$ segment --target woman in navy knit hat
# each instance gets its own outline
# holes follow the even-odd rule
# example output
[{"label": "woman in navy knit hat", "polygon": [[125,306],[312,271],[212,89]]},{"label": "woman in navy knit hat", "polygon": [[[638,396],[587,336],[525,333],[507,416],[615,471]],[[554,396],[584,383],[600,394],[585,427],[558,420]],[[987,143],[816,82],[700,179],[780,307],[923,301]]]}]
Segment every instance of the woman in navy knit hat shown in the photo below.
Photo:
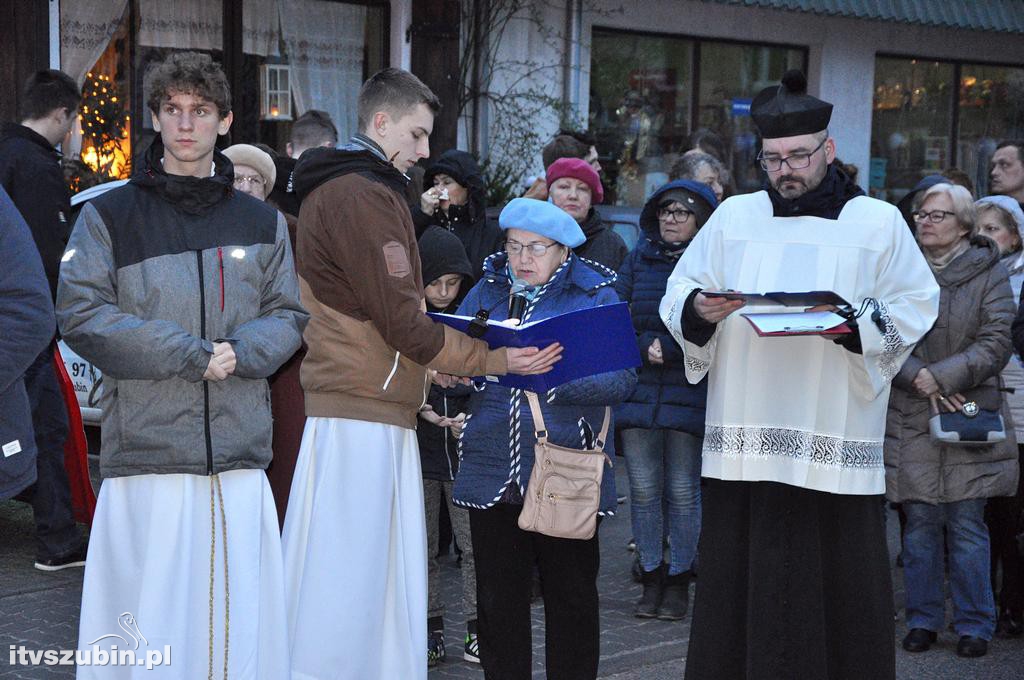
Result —
[{"label": "woman in navy knit hat", "polygon": [[[718,205],[710,186],[691,180],[676,180],[659,188],[646,203],[639,220],[645,235],[622,264],[616,288],[622,300],[629,303],[643,364],[638,373],[638,384],[632,395],[615,411],[629,474],[632,526],[642,575],[643,595],[633,611],[637,617],[681,620],[688,610],[688,590],[701,524],[700,489],[701,452],[704,428],[707,381],[692,385],[685,379],[682,350],[662,323],[658,311],[670,275],[684,250]],[[663,536],[667,534],[670,544],[668,564],[663,563]]]}]

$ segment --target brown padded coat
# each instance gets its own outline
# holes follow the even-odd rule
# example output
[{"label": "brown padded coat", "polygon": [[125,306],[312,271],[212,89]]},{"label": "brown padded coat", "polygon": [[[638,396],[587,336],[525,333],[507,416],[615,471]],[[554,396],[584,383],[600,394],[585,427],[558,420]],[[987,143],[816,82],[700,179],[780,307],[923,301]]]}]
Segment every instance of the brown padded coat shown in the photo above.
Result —
[{"label": "brown padded coat", "polygon": [[488,350],[488,346],[426,317],[420,262],[411,215],[401,193],[361,173],[345,173],[323,182],[305,197],[300,210],[296,255],[302,303],[311,314],[304,336],[308,349],[300,370],[307,416],[343,418],[390,424],[415,429],[417,409],[424,403],[429,386],[426,366],[456,375],[503,375],[508,371],[506,350]]},{"label": "brown padded coat", "polygon": [[[1017,449],[1003,393],[999,391],[999,376],[1012,352],[1010,329],[1016,310],[1006,270],[1000,262],[996,243],[982,236],[971,240],[971,247],[935,275],[941,289],[939,315],[932,329],[917,345],[894,380],[888,409],[885,444],[886,498],[894,502],[916,501],[934,504],[1014,494],[1018,477]],[[977,401],[982,408],[1001,408],[1009,438],[1004,443],[981,447],[944,446],[932,441],[929,434],[930,402],[915,391],[912,383],[920,368],[928,367],[945,395],[960,393]]]}]

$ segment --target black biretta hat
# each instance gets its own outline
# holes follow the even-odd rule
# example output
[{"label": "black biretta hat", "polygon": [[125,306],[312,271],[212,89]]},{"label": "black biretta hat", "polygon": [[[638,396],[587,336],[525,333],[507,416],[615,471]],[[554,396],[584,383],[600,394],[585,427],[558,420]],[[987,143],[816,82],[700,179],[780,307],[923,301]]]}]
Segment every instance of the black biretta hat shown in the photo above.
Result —
[{"label": "black biretta hat", "polygon": [[777,138],[788,137],[819,132],[827,128],[832,114],[833,105],[807,94],[807,78],[801,71],[792,70],[785,73],[779,86],[773,86],[763,89],[753,100],[751,106],[751,115],[763,138]]}]

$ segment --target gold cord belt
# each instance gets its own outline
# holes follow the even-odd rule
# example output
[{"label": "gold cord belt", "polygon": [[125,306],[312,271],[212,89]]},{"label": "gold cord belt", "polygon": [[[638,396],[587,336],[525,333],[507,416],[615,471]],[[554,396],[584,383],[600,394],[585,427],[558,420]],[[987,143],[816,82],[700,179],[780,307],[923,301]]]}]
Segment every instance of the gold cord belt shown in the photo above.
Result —
[{"label": "gold cord belt", "polygon": [[223,676],[224,680],[228,680],[229,632],[229,620],[230,606],[226,515],[224,509],[223,494],[219,474],[211,475],[210,489],[211,533],[209,596],[209,647],[208,680],[213,680],[214,636],[214,587],[215,569],[216,527],[215,496],[218,497],[222,528],[222,538],[224,557],[224,589],[225,609],[224,632],[224,659]]}]

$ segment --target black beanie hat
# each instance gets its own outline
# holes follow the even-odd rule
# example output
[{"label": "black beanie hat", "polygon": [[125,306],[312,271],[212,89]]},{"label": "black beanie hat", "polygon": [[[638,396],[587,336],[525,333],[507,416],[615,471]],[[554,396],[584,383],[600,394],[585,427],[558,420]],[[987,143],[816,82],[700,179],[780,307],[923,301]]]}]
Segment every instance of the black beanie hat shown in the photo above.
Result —
[{"label": "black beanie hat", "polygon": [[429,284],[436,279],[447,274],[460,274],[469,280],[473,278],[472,268],[464,247],[461,241],[456,235],[445,228],[434,225],[427,228],[420,237],[418,245],[422,268],[422,278],[425,286]]},{"label": "black beanie hat", "polygon": [[785,73],[781,80],[781,84],[763,89],[753,100],[751,106],[751,116],[763,138],[780,138],[820,132],[828,127],[834,105],[807,94],[807,78],[801,71],[792,70]]}]

